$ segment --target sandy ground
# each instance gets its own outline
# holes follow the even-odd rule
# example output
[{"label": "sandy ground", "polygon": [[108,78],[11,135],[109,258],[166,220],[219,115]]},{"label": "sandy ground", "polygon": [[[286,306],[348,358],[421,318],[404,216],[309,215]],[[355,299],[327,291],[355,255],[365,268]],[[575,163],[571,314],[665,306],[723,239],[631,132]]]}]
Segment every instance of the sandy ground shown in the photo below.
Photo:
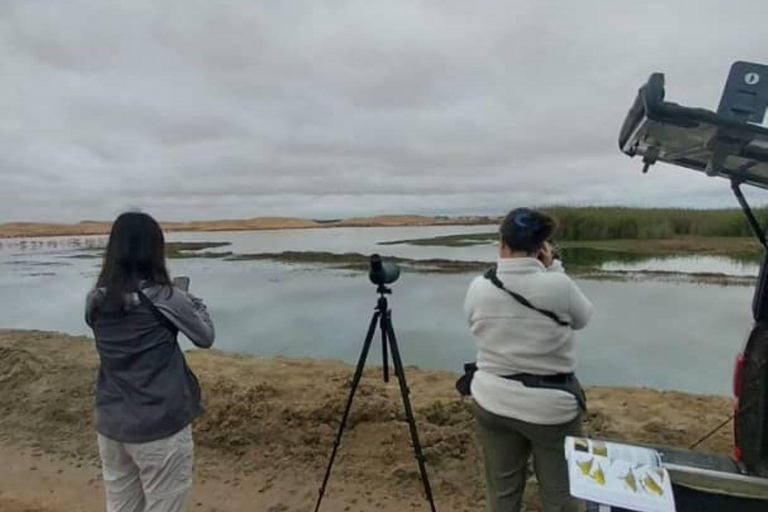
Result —
[{"label": "sandy ground", "polygon": [[[176,222],[160,222],[165,231],[235,231],[341,227],[415,226],[444,225],[468,225],[488,223],[497,224],[500,219],[494,218],[471,216],[459,217],[403,215],[366,217],[332,220],[314,220],[285,217],[261,217],[249,219]],[[83,221],[75,224],[41,223],[29,222],[15,222],[0,224],[0,238],[52,236],[99,235],[109,234],[112,221]]]},{"label": "sandy ground", "polygon": [[[348,392],[353,368],[341,362],[242,356],[214,351],[188,352],[188,362],[201,379],[206,412],[195,422],[196,458],[195,483],[186,510],[205,512],[243,511],[302,512],[312,511]],[[48,332],[0,330],[0,512],[103,511],[103,497],[92,420],[92,388],[98,359],[91,339]],[[384,385],[379,368],[369,367],[357,395],[321,510],[359,512],[428,510],[412,454],[396,381]],[[442,512],[483,510],[482,470],[468,402],[457,397],[453,387],[456,374],[407,368],[406,372],[437,507]],[[590,410],[584,425],[590,435],[686,447],[730,414],[730,398],[626,388],[593,388],[588,390]],[[726,428],[699,448],[729,454],[730,431]],[[526,510],[536,510],[537,498],[533,481],[526,499]]]}]

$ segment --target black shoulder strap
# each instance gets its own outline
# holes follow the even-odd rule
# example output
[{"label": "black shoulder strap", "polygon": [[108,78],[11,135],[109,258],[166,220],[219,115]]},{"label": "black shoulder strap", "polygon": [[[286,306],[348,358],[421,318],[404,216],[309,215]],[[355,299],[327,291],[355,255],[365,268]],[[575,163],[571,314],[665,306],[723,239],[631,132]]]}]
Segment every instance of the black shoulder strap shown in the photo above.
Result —
[{"label": "black shoulder strap", "polygon": [[522,305],[534,310],[548,317],[554,321],[559,325],[564,326],[570,326],[570,324],[562,320],[554,313],[550,311],[538,308],[532,304],[524,297],[504,287],[503,283],[499,280],[496,274],[496,266],[490,268],[485,272],[484,277],[497,287],[507,293]]},{"label": "black shoulder strap", "polygon": [[140,302],[144,305],[147,306],[158,321],[172,333],[174,337],[177,336],[179,330],[154,304],[141,290],[137,291]]}]

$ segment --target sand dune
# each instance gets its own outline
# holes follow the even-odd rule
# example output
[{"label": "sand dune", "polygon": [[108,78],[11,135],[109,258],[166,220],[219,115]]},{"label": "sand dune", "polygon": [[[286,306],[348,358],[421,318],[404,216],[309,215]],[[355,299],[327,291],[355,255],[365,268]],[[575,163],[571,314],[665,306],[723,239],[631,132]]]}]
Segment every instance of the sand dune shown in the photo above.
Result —
[{"label": "sand dune", "polygon": [[[468,216],[460,217],[436,217],[412,215],[394,215],[343,219],[315,220],[287,217],[260,217],[249,219],[174,222],[160,222],[166,231],[240,231],[282,229],[295,229],[341,227],[413,226],[444,225],[470,225],[488,223],[497,223],[499,219],[491,219],[487,217]],[[24,222],[15,222],[0,224],[0,238],[7,237],[68,236],[108,234],[112,223],[105,221],[83,221],[78,223],[68,224]]]}]

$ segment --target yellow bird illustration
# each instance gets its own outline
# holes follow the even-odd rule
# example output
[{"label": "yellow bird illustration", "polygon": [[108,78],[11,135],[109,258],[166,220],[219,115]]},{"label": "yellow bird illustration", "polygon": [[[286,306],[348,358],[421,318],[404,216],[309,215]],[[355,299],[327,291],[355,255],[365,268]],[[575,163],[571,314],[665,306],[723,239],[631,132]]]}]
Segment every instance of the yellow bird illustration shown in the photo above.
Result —
[{"label": "yellow bird illustration", "polygon": [[598,462],[597,467],[597,468],[591,476],[598,484],[603,485],[605,484],[605,476]]},{"label": "yellow bird illustration", "polygon": [[577,466],[583,475],[587,475],[589,474],[592,467],[593,461],[593,460],[594,459],[590,458],[586,460],[581,462],[577,462]]},{"label": "yellow bird illustration", "polygon": [[651,492],[660,496],[664,494],[663,488],[659,486],[656,482],[650,475],[646,475],[644,479],[643,478],[643,483],[646,489]]},{"label": "yellow bird illustration", "polygon": [[628,487],[632,490],[636,492],[637,490],[637,485],[634,474],[633,473],[631,469],[629,469],[624,479],[624,480]]}]

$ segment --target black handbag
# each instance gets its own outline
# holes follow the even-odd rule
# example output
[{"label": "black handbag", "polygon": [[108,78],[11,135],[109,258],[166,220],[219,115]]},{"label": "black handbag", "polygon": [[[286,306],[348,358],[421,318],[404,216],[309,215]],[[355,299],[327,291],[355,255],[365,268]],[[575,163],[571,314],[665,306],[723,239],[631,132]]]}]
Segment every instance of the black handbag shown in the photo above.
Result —
[{"label": "black handbag", "polygon": [[464,364],[464,374],[455,381],[455,386],[460,395],[465,396],[471,396],[471,382],[475,372],[477,371],[477,364],[474,362]]}]

